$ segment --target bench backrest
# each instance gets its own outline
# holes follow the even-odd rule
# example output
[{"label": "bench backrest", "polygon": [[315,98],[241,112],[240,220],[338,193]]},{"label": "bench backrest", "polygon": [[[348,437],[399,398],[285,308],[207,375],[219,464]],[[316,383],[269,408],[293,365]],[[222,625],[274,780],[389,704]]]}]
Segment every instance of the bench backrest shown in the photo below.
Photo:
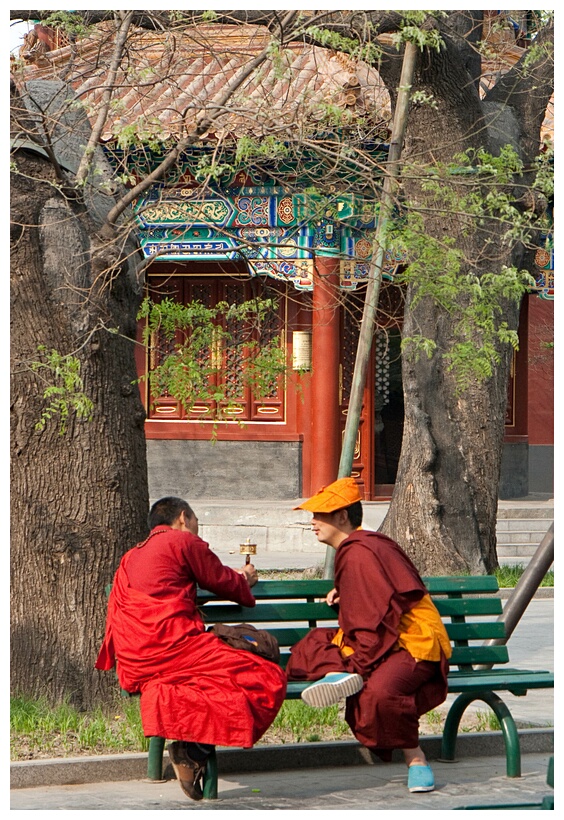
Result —
[{"label": "bench backrest", "polygon": [[[312,627],[337,625],[336,612],[324,602],[324,598],[333,585],[332,580],[265,580],[257,583],[252,589],[257,602],[256,607],[248,608],[232,603],[218,601],[216,597],[204,591],[199,591],[200,610],[206,624],[247,622],[259,625],[275,635],[281,647],[282,665],[286,665],[290,647],[306,634]],[[508,663],[508,648],[504,645],[483,645],[483,641],[505,638],[505,624],[497,619],[502,612],[502,602],[497,594],[499,590],[495,576],[446,576],[442,577],[427,577],[423,579],[444,622],[453,646],[453,654],[450,663],[466,671],[475,665]]]}]

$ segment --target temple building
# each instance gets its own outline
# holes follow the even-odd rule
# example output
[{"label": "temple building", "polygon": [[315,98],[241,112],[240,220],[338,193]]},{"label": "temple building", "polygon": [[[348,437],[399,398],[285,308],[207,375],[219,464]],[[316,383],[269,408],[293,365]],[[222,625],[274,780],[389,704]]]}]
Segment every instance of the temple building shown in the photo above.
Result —
[{"label": "temple building", "polygon": [[[174,168],[133,203],[137,237],[145,263],[146,293],[157,302],[167,297],[185,305],[196,301],[210,308],[222,303],[237,305],[260,296],[271,299],[270,311],[253,332],[256,344],[279,344],[288,368],[257,395],[244,379],[245,359],[220,346],[207,354],[220,359],[221,400],[205,399],[186,406],[170,392],[154,390],[150,374],[170,349],[170,343],[156,330],[143,345],[144,320],[140,320],[137,353],[140,388],[147,415],[145,424],[151,497],[184,491],[192,498],[295,499],[312,493],[336,476],[349,399],[377,211],[378,168],[387,156],[390,121],[390,101],[376,69],[331,50],[296,42],[267,60],[229,102],[229,111],[183,151]],[[137,31],[128,48],[130,71],[137,72],[137,85],[129,79],[101,137],[114,170],[131,184],[158,164],[168,147],[185,136],[185,117],[206,117],[245,64],[265,47],[269,35],[262,27],[207,25],[175,37],[174,48],[166,32]],[[500,498],[550,494],[553,489],[553,256],[550,236],[536,254],[536,288],[522,300],[519,340],[509,384]],[[396,277],[405,260],[400,252],[390,252],[385,259],[378,315],[352,469],[366,500],[388,499],[393,491],[402,439],[403,403],[400,348],[404,292]],[[110,58],[109,26],[102,24],[80,43],[49,43],[27,59],[26,78],[47,79],[69,69],[64,78],[95,113],[102,94],[102,64]],[[353,136],[360,142],[371,171],[369,182],[353,167],[345,179],[334,172],[331,153]],[[237,159],[242,137],[263,145],[289,145],[282,157],[255,153],[251,162]],[[519,57],[523,50],[514,39],[507,46],[508,57],[488,65],[492,76]],[[139,143],[120,143],[114,135],[135,125]],[[332,104],[347,113],[340,125],[330,118]],[[295,134],[304,125],[300,150],[284,135]],[[223,323],[235,338],[242,329],[226,318]]]}]

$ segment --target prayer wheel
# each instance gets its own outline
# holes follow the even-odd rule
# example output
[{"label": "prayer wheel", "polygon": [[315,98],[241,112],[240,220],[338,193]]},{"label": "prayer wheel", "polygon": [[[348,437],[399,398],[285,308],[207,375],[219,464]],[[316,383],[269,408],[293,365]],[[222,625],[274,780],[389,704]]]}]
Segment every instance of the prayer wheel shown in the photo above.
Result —
[{"label": "prayer wheel", "polygon": [[247,564],[250,563],[250,555],[256,555],[257,545],[251,543],[250,538],[247,538],[245,542],[240,545],[240,553],[246,555],[245,563]]}]

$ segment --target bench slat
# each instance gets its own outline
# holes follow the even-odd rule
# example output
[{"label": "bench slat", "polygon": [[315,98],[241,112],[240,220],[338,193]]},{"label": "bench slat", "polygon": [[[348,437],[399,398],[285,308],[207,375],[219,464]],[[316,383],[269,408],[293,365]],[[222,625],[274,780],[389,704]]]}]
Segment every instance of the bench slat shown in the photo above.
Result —
[{"label": "bench slat", "polygon": [[[205,622],[214,623],[223,620],[227,622],[247,621],[254,622],[312,620],[336,621],[338,613],[322,601],[302,602],[282,600],[278,602],[268,601],[261,601],[254,607],[243,607],[236,604],[210,602],[201,607]],[[434,601],[441,617],[478,617],[500,615],[503,610],[501,600],[496,598],[488,599],[439,599]]]},{"label": "bench slat", "polygon": [[525,695],[528,689],[554,688],[554,673],[544,670],[537,670],[533,671],[509,668],[489,670],[474,670],[469,673],[451,670],[448,677],[449,687],[449,692],[458,693],[484,691],[509,691],[516,695]]},{"label": "bench slat", "polygon": [[452,656],[449,662],[451,667],[462,664],[468,664],[472,665],[479,664],[501,663],[504,664],[509,661],[509,655],[507,645],[479,646],[470,646],[454,647]]},{"label": "bench slat", "polygon": [[[254,597],[258,600],[266,598],[295,598],[299,596],[310,596],[324,598],[334,585],[334,581],[330,579],[317,579],[291,580],[259,580],[252,589]],[[494,594],[499,591],[497,579],[493,576],[444,576],[426,577],[422,579],[431,595],[482,594]],[[198,589],[198,597],[206,600],[215,598],[214,594]]]},{"label": "bench slat", "polygon": [[486,640],[504,638],[506,633],[505,624],[501,621],[485,621],[483,622],[446,623],[445,627],[451,641]]},{"label": "bench slat", "polygon": [[[454,657],[462,659],[451,662],[456,663],[487,663],[492,661],[506,663],[507,648],[499,646],[489,646],[471,645],[471,646],[454,647]],[[480,624],[447,624],[447,631],[452,641],[454,639],[450,631],[454,630],[457,636],[465,640],[480,640],[503,637],[505,633],[503,622]],[[272,626],[267,629],[276,639],[281,647],[286,646],[292,646],[309,632],[309,627],[289,626]],[[467,660],[474,656],[477,660]]]},{"label": "bench slat", "polygon": [[280,601],[259,604],[255,607],[243,607],[236,604],[206,604],[201,610],[205,623],[214,623],[221,622],[230,623],[243,622],[256,623],[304,621],[315,620],[336,621],[337,613],[324,603],[298,603]]},{"label": "bench slat", "polygon": [[[449,674],[449,692],[458,694],[484,691],[512,691],[512,687],[518,690],[516,693],[525,695],[528,689],[539,688],[552,688],[554,684],[554,675],[547,671],[530,672],[526,670],[504,669],[503,674],[497,675],[491,672],[478,672],[474,671],[468,674],[456,672]],[[309,685],[309,682],[293,681],[288,683],[287,692],[287,698],[298,698],[305,687]]]},{"label": "bench slat", "polygon": [[493,594],[498,592],[499,588],[497,580],[495,576],[483,575],[485,576],[446,576],[424,577],[423,581],[431,595],[463,593],[461,594]]},{"label": "bench slat", "polygon": [[307,635],[310,630],[310,628],[306,626],[302,627],[274,628],[269,627],[268,632],[274,636],[278,642],[280,647],[290,647]]},{"label": "bench slat", "polygon": [[324,598],[327,594],[334,586],[334,582],[329,579],[307,579],[305,580],[274,580],[258,581],[252,588],[252,593],[257,600],[264,598],[293,598],[311,596],[320,598]]},{"label": "bench slat", "polygon": [[488,616],[501,614],[503,610],[502,602],[500,598],[493,597],[491,598],[469,598],[459,599],[447,598],[443,599],[439,598],[432,598],[441,616],[450,617],[459,616]]},{"label": "bench slat", "polygon": [[[468,647],[454,648],[452,657],[449,662],[450,666],[449,679],[451,674],[458,671],[456,667],[460,665],[467,666],[497,664],[505,664],[509,662],[509,658],[508,651],[506,646],[495,646],[491,647]],[[293,645],[289,642],[280,642],[281,652],[281,658],[287,659],[290,653],[284,648]],[[300,631],[304,634],[307,633],[307,629]],[[274,635],[277,631],[269,629]],[[283,667],[285,668],[286,662],[284,660]]]}]

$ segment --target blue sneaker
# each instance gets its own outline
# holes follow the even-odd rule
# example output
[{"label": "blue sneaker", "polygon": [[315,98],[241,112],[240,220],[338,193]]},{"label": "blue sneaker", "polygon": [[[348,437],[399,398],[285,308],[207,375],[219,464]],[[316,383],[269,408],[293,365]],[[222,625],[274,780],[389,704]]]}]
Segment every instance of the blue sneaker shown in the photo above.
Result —
[{"label": "blue sneaker", "polygon": [[363,686],[363,679],[359,674],[353,673],[328,673],[324,678],[308,687],[302,692],[301,697],[306,704],[315,707],[326,707],[335,704],[349,696],[355,694],[361,690]]},{"label": "blue sneaker", "polygon": [[433,791],[435,786],[434,781],[434,776],[431,767],[428,765],[413,765],[408,768],[408,788],[410,792],[428,792]]}]

